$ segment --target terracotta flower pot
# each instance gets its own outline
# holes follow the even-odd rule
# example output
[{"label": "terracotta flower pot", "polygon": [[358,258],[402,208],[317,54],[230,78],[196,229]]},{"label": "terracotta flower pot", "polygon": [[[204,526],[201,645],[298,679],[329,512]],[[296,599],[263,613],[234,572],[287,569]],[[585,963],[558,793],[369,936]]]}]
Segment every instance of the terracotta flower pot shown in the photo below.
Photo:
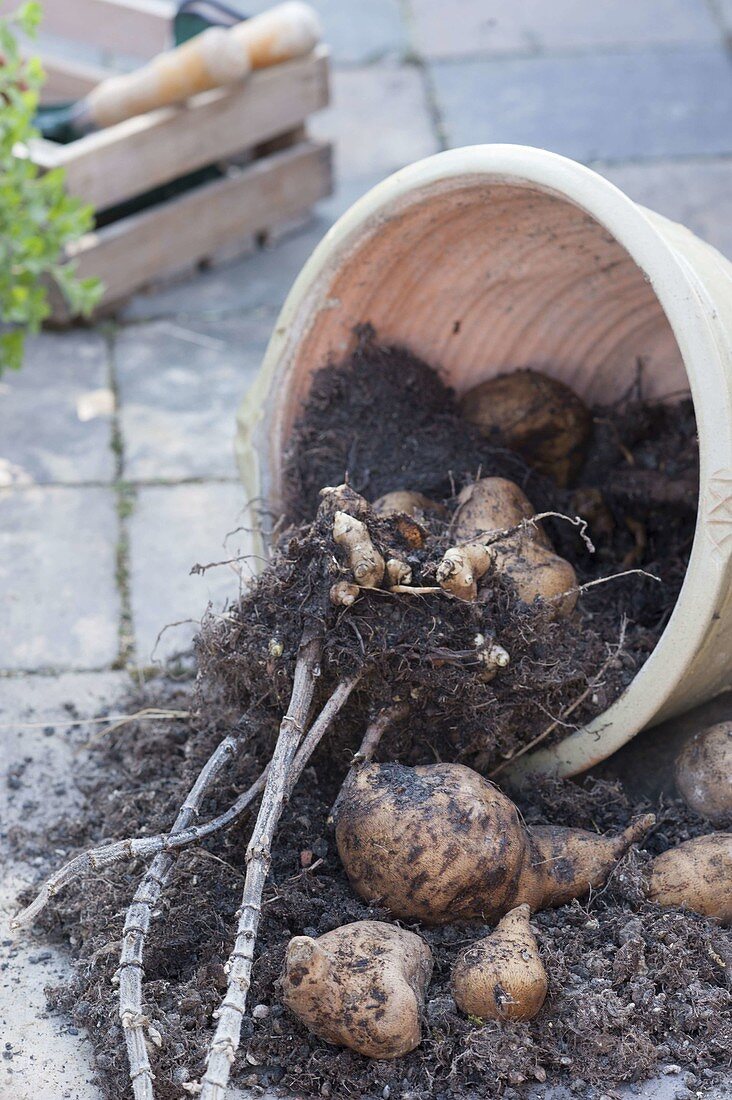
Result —
[{"label": "terracotta flower pot", "polygon": [[521,146],[487,145],[459,149],[432,156],[391,176],[356,203],[329,232],[304,267],[280,314],[259,377],[240,411],[237,447],[243,479],[251,497],[265,498],[276,510],[281,499],[282,455],[314,372],[330,358],[342,359],[353,346],[353,325],[369,320],[383,342],[402,342],[429,362],[442,367],[458,393],[501,371],[530,365],[566,381],[590,403],[612,401],[629,388],[641,357],[648,397],[691,390],[700,439],[701,489],[696,532],[687,574],[674,611],[654,651],[622,696],[602,715],[558,744],[523,758],[521,769],[576,774],[612,753],[644,727],[692,707],[732,684],[732,264],[683,227],[639,206],[595,172],[547,151]]}]

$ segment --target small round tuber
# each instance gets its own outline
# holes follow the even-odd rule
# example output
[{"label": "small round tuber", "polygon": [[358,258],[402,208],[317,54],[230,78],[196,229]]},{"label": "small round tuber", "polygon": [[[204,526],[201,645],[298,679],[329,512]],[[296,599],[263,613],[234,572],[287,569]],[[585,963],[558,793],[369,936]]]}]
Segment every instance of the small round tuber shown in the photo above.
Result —
[{"label": "small round tuber", "polygon": [[426,515],[447,516],[447,508],[416,491],[398,490],[386,494],[374,501],[372,506],[374,511],[381,516],[389,516],[402,514],[419,519]]},{"label": "small round tuber", "polygon": [[678,755],[675,770],[676,783],[680,793],[689,807],[713,823],[723,823],[732,818],[732,722],[721,722],[700,731],[691,738]]},{"label": "small round tuber", "polygon": [[345,550],[348,563],[356,583],[363,588],[377,588],[383,579],[385,571],[384,559],[374,546],[366,525],[360,520],[342,511],[336,511],[333,520],[333,538],[337,545]]},{"label": "small round tuber", "polygon": [[498,533],[515,527],[536,514],[534,508],[519,486],[506,479],[494,477],[482,479],[464,488],[459,496],[452,529],[458,543],[445,554],[436,574],[438,582],[450,593],[464,600],[474,600],[477,595],[477,581],[491,568],[512,578],[521,601],[530,604],[538,597],[547,602],[556,615],[569,615],[577,603],[577,578],[572,565],[554,552],[549,539],[540,523],[529,523],[511,535],[495,538]]},{"label": "small round tuber", "polygon": [[592,427],[591,414],[579,397],[565,384],[538,371],[525,369],[489,379],[468,391],[460,401],[460,410],[464,418],[477,426],[485,437],[517,451],[532,467],[552,478],[561,486],[565,486],[581,466]]},{"label": "small round tuber", "polygon": [[365,1056],[376,1059],[395,1059],[414,1049],[421,1040],[421,1015],[433,965],[432,954],[426,943],[416,934],[382,922],[360,921],[336,929],[315,939],[305,936],[293,937],[288,946],[281,984],[284,1003],[308,1028],[325,1041],[350,1048]]},{"label": "small round tuber", "polygon": [[410,585],[412,581],[412,570],[408,563],[401,558],[393,555],[386,560],[386,577],[389,587],[400,585]]},{"label": "small round tuber", "polygon": [[357,584],[343,580],[341,580],[332,585],[329,594],[331,603],[337,606],[349,607],[354,604],[360,593],[360,589]]},{"label": "small round tuber", "polygon": [[548,980],[535,937],[529,924],[530,906],[524,903],[513,909],[502,918],[494,932],[474,943],[461,954],[452,971],[452,993],[457,1006],[467,1014],[481,1018],[525,1020],[533,1018],[541,1009],[547,994]]},{"label": "small round tuber", "polygon": [[715,833],[697,837],[668,850],[655,858],[650,865],[648,895],[650,900],[660,905],[682,907],[716,919],[725,924],[732,923],[732,833]]},{"label": "small round tuber", "polygon": [[549,826],[524,829],[514,802],[472,769],[456,763],[412,767],[370,763],[353,768],[347,776],[333,810],[339,854],[354,890],[365,899],[381,902],[395,916],[436,924],[477,918],[490,923],[524,901],[534,909],[560,905],[604,883],[618,858],[653,824],[652,814],[641,818],[617,837],[609,838],[581,830]]},{"label": "small round tuber", "polygon": [[457,598],[466,601],[476,600],[478,582],[486,573],[495,560],[492,549],[477,542],[451,547],[444,555],[436,571],[436,578],[440,586],[446,591]]}]

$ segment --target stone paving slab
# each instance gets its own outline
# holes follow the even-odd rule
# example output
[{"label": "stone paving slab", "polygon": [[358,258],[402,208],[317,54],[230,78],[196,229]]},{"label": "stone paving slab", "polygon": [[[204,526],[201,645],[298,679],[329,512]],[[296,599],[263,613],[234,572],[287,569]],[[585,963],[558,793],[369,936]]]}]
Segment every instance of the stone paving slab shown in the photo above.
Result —
[{"label": "stone paving slab", "polygon": [[256,309],[270,310],[276,315],[299,272],[335,220],[359,198],[383,177],[376,177],[339,184],[334,195],[319,204],[311,221],[279,240],[277,244],[181,280],[158,287],[134,297],[122,311],[121,318],[126,321],[177,314],[188,315],[207,314],[212,316],[234,310],[242,313]]},{"label": "stone paving slab", "polygon": [[83,800],[73,781],[78,752],[94,727],[69,727],[71,716],[90,717],[114,703],[130,681],[124,673],[68,674],[53,678],[30,676],[0,682],[0,759],[3,765],[0,786],[0,846],[2,874],[0,885],[0,1025],[5,1055],[0,1065],[0,1097],[15,1100],[95,1100],[102,1095],[93,1083],[94,1070],[90,1047],[83,1033],[69,1031],[70,1023],[63,1015],[47,1011],[44,987],[65,980],[71,971],[65,953],[33,933],[11,933],[8,922],[17,909],[18,892],[38,877],[40,856],[29,862],[18,862],[12,855],[6,841],[6,830],[19,824],[39,833],[62,814],[77,811]]},{"label": "stone paving slab", "polygon": [[115,348],[118,386],[121,400],[120,420],[124,442],[123,476],[130,480],[238,477],[233,456],[233,415],[258,369],[275,320],[272,311],[262,311],[211,323],[181,319],[158,321],[121,330]]},{"label": "stone paving slab", "polygon": [[437,150],[438,146],[433,129],[422,75],[417,67],[382,64],[368,67],[334,71],[332,75],[332,105],[314,116],[309,128],[316,137],[333,140],[335,144],[335,174],[338,181],[369,180],[386,175]]},{"label": "stone paving slab", "polygon": [[596,168],[632,198],[645,206],[681,223],[729,257],[732,257],[732,159],[680,162],[664,161],[647,164],[614,165]]},{"label": "stone paving slab", "polygon": [[431,66],[437,102],[451,146],[488,142],[507,142],[540,146],[582,161],[644,159],[658,157],[726,154],[732,152],[732,131],[728,123],[732,110],[732,61],[722,49],[691,46],[681,51],[650,50],[564,58],[552,57],[490,61],[438,62]]},{"label": "stone paving slab", "polygon": [[[345,3],[341,0],[308,0],[319,15],[323,29],[323,40],[329,49],[334,64],[368,63],[390,56],[401,56],[407,49],[407,32],[399,0],[372,0],[356,4]],[[272,6],[270,0],[247,0],[246,11],[255,14]]]},{"label": "stone paving slab", "polygon": [[720,43],[719,27],[705,0],[622,0],[579,3],[575,0],[493,0],[456,0],[448,11],[443,0],[411,0],[414,48],[429,58],[461,57],[484,53],[526,53],[627,47],[636,48],[652,45],[683,45]]},{"label": "stone paving slab", "polygon": [[115,558],[118,530],[114,493],[106,488],[33,487],[0,491],[0,601],[4,607],[0,622],[0,669],[97,668],[108,666],[117,659],[120,601],[115,582]]},{"label": "stone paving slab", "polygon": [[712,8],[718,15],[722,26],[725,33],[732,36],[732,0],[711,0]]},{"label": "stone paving slab", "polygon": [[[237,484],[206,483],[169,486],[153,486],[140,488],[129,524],[130,540],[130,580],[133,624],[137,641],[137,663],[143,666],[163,661],[188,649],[209,602],[220,612],[226,600],[236,598],[239,590],[239,577],[229,566],[223,566],[195,576],[190,575],[191,566],[234,557],[249,552],[250,541],[246,532],[237,532],[224,544],[226,535],[245,521],[242,514],[244,503],[243,489]],[[167,624],[186,619],[194,620],[166,630],[155,645],[159,633]],[[251,575],[251,567],[245,561],[241,565],[245,578]]]},{"label": "stone paving slab", "polygon": [[114,457],[110,447],[114,398],[109,386],[108,350],[104,339],[99,333],[72,331],[61,334],[44,334],[28,339],[24,366],[19,372],[9,371],[0,377],[0,487],[17,484],[60,482],[110,481],[114,475]]}]

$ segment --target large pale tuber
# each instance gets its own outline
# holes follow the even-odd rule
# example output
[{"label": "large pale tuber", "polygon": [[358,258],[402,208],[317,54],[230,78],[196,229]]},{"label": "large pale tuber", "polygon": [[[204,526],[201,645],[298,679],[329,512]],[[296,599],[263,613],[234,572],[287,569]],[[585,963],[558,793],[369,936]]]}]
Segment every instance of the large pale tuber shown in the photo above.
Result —
[{"label": "large pale tuber", "polygon": [[415,933],[378,921],[360,921],[338,928],[315,939],[305,936],[294,937],[289,943],[281,983],[284,1003],[312,1031],[327,1042],[348,1047],[373,1059],[393,1059],[408,1053],[419,1044],[421,1036],[421,1015],[433,965],[432,954],[426,943]]},{"label": "large pale tuber", "polygon": [[534,935],[529,924],[530,908],[528,904],[522,904],[512,910],[502,918],[494,932],[474,943],[461,954],[452,971],[452,993],[457,1006],[467,1014],[482,1018],[505,1019],[531,1019],[538,1013],[544,1003],[548,986],[547,976]]},{"label": "large pale tuber", "polygon": [[377,588],[384,578],[385,568],[384,559],[374,546],[366,525],[360,520],[342,511],[336,511],[333,520],[333,536],[335,543],[345,551],[349,567],[357,584],[365,588]]},{"label": "large pale tuber", "polygon": [[688,741],[677,758],[675,772],[676,784],[685,801],[693,810],[714,823],[722,823],[732,818],[732,722],[721,722],[698,732]]},{"label": "large pale tuber", "polygon": [[686,908],[726,923],[732,923],[732,833],[715,833],[694,838],[657,856],[651,864],[649,875],[649,899],[660,905]]},{"label": "large pale tuber", "polygon": [[386,494],[374,501],[372,508],[378,515],[389,516],[401,514],[420,519],[428,515],[447,517],[447,509],[442,505],[432,500],[419,492],[408,490],[398,490]]},{"label": "large pale tuber", "polygon": [[534,910],[562,904],[603,884],[617,860],[653,824],[652,814],[639,819],[617,837],[609,838],[581,830],[553,827],[524,828],[514,803],[474,770],[460,764],[439,764],[412,768],[396,764],[369,764],[351,769],[333,809],[338,850],[353,889],[366,900],[378,900],[396,916],[436,924],[475,919],[491,922],[525,901]]},{"label": "large pale tuber", "polygon": [[545,601],[560,615],[570,614],[577,602],[577,577],[571,564],[556,554],[540,522],[528,523],[510,535],[497,538],[498,533],[516,527],[537,513],[519,486],[508,480],[496,477],[482,479],[464,488],[459,496],[452,529],[456,543],[444,556],[437,573],[438,582],[453,595],[466,600],[476,599],[478,580],[492,567],[512,578],[521,601],[531,604],[538,597]]},{"label": "large pale tuber", "polygon": [[592,415],[573,390],[557,380],[535,370],[526,369],[504,374],[485,381],[467,392],[461,400],[460,409],[463,417],[478,427],[483,435],[520,453],[531,466],[554,479],[560,486],[565,486],[581,466],[592,427]]}]

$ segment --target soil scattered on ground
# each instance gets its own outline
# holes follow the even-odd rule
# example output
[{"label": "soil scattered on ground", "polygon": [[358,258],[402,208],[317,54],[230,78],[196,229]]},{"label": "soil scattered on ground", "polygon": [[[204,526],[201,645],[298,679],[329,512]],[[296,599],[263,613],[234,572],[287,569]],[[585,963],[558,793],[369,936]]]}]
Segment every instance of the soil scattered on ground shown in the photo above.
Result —
[{"label": "soil scattered on ground", "polygon": [[[398,1062],[374,1062],[317,1040],[280,1005],[276,984],[291,935],[316,935],[357,919],[389,919],[351,893],[326,820],[348,765],[348,754],[323,746],[300,783],[278,831],[264,905],[250,1006],[265,1006],[244,1020],[243,1042],[232,1082],[249,1087],[278,1084],[298,1095],[379,1100],[388,1086],[391,1098],[462,1100],[490,1096],[520,1096],[529,1084],[546,1081],[570,1085],[575,1096],[599,1095],[615,1082],[641,1079],[668,1066],[680,1066],[679,1082],[693,1089],[722,1080],[732,1046],[732,994],[728,986],[732,955],[729,933],[698,915],[654,907],[643,900],[643,867],[651,855],[635,852],[621,861],[608,886],[589,900],[538,914],[532,919],[550,981],[549,997],[537,1018],[529,1023],[485,1024],[459,1014],[449,993],[449,972],[459,950],[488,931],[478,924],[419,930],[435,954],[435,973],[429,989],[422,1046]],[[162,1045],[149,1044],[160,1100],[181,1100],[183,1083],[201,1075],[214,1012],[225,989],[224,964],[230,950],[245,870],[244,856],[251,821],[249,816],[227,833],[181,855],[152,926],[146,954],[145,1012]],[[102,741],[78,779],[89,801],[77,818],[61,822],[47,838],[18,831],[14,839],[26,855],[79,849],[107,838],[164,830],[202,763],[236,716],[222,707],[213,721],[210,706],[193,720],[131,724]],[[90,1031],[104,1096],[117,1100],[130,1096],[126,1059],[113,985],[125,908],[144,869],[138,862],[65,889],[42,919],[47,936],[72,947],[76,976],[69,985],[49,991],[49,1004]],[[616,782],[587,780],[577,783],[550,781],[517,799],[528,824],[556,822],[587,828],[618,830],[649,804],[631,804]],[[660,820],[648,843],[649,854],[709,830],[709,825],[672,799],[655,808]],[[261,761],[244,751],[202,810],[206,819],[225,807],[258,773]],[[178,689],[157,685],[126,704],[130,711],[147,704],[184,710],[191,700]],[[397,737],[383,741],[380,758],[430,762],[428,748],[398,750]]]},{"label": "soil scattered on ground", "polygon": [[[276,983],[290,936],[316,935],[354,920],[389,918],[352,895],[337,855],[328,815],[368,720],[386,701],[405,700],[410,710],[382,739],[377,759],[413,764],[458,759],[490,772],[582,698],[571,719],[582,723],[614,700],[650,652],[675,602],[693,536],[697,469],[695,429],[690,403],[646,405],[639,390],[611,410],[594,410],[594,441],[577,484],[565,493],[530,471],[515,454],[477,438],[457,413],[453,397],[434,372],[404,351],[380,348],[367,331],[349,365],[320,372],[289,458],[293,526],[283,534],[271,565],[226,615],[208,615],[197,643],[198,677],[192,692],[159,681],[126,704],[129,711],[152,705],[192,711],[190,720],[133,722],[102,738],[77,779],[88,799],[83,811],[41,838],[19,828],[13,838],[24,855],[54,859],[109,839],[166,831],[201,765],[226,732],[237,729],[241,750],[202,808],[201,821],[225,809],[266,765],[291,691],[294,662],[303,631],[325,632],[317,705],[344,676],[360,675],[359,685],[297,786],[277,832],[260,929],[250,1002],[233,1081],[251,1087],[278,1084],[302,1096],[464,1100],[495,1095],[510,1097],[543,1080],[566,1083],[580,1095],[675,1064],[692,1088],[716,1079],[732,1048],[729,936],[703,917],[654,907],[644,901],[643,868],[651,855],[633,852],[620,863],[607,887],[586,901],[535,915],[534,924],[551,983],[547,1003],[531,1023],[487,1024],[459,1015],[449,994],[449,972],[459,948],[487,933],[482,926],[448,926],[422,932],[436,955],[422,1045],[395,1063],[376,1063],[316,1040],[280,1006]],[[634,565],[662,575],[663,585],[636,576],[591,589],[580,601],[578,619],[553,621],[541,607],[521,604],[510,581],[490,575],[476,604],[367,592],[349,610],[334,609],[327,595],[342,559],[325,516],[314,518],[320,486],[341,482],[347,471],[354,487],[371,499],[391,489],[412,488],[452,504],[459,485],[479,475],[500,474],[520,483],[538,510],[583,511],[573,494],[603,489],[592,557],[567,523],[551,522],[551,538],[585,581]],[[180,855],[147,942],[145,994],[156,1097],[175,1100],[201,1075],[216,1008],[226,987],[225,965],[233,940],[252,818],[249,814],[226,833]],[[113,983],[125,910],[144,868],[138,862],[86,879],[58,895],[41,920],[48,936],[71,946],[76,965],[73,983],[49,992],[50,1003],[90,1030],[103,1091],[114,1100],[129,1096],[126,1058]],[[537,785],[517,798],[527,824],[546,822],[615,831],[639,812],[655,809],[660,819],[647,845],[650,854],[710,828],[678,802],[633,805],[617,783],[589,780]],[[431,521],[420,546],[412,545],[396,520],[368,517],[375,544],[403,551],[419,583],[429,583],[449,539],[446,521]],[[494,638],[511,653],[511,665],[488,684],[476,678],[475,633]]]}]

